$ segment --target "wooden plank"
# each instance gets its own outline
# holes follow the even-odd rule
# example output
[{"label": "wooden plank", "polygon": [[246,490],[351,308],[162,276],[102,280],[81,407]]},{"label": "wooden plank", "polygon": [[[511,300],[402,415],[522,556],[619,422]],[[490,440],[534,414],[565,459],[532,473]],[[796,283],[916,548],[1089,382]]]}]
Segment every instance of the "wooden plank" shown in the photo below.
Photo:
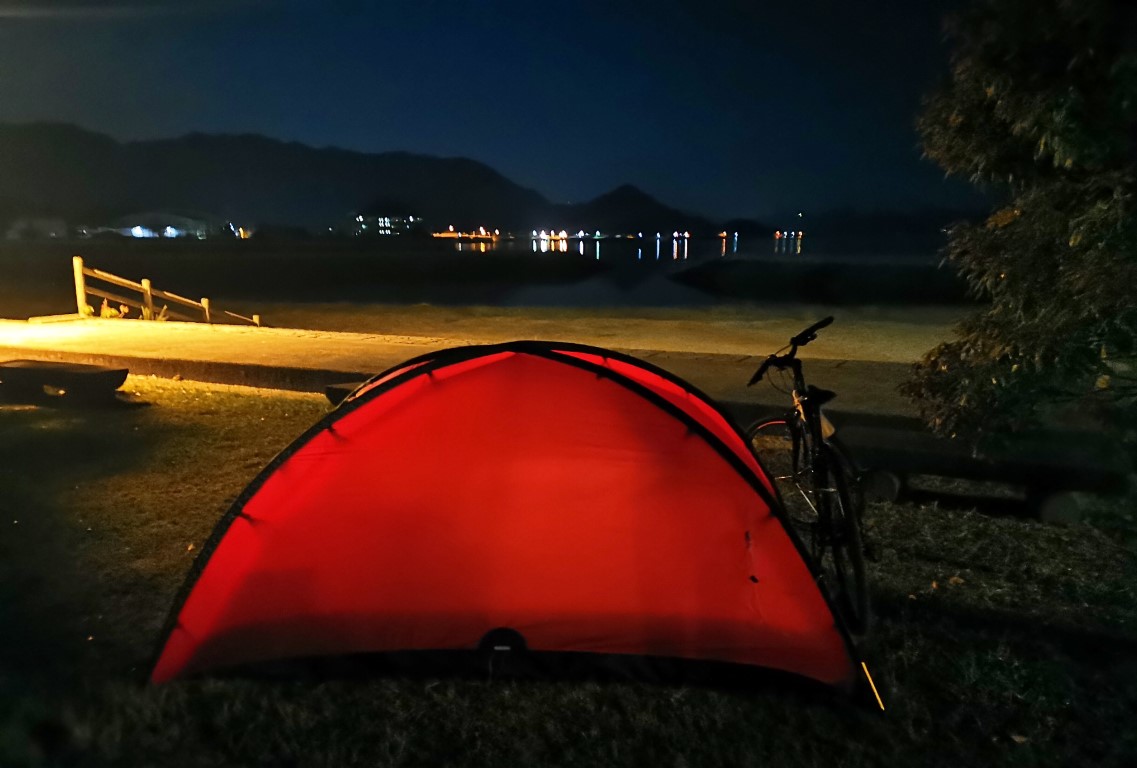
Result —
[{"label": "wooden plank", "polygon": [[88,284],[86,289],[88,294],[96,296],[141,310],[143,305],[137,300],[129,298],[107,291],[92,286]]},{"label": "wooden plank", "polygon": [[238,319],[254,325],[260,326],[259,316],[255,315],[251,318],[226,310],[222,310],[224,314],[235,319]]},{"label": "wooden plank", "polygon": [[142,292],[143,288],[142,284],[118,276],[95,268],[85,267],[83,271],[88,276],[93,277],[116,286]]},{"label": "wooden plank", "polygon": [[29,317],[27,321],[30,324],[46,324],[60,322],[68,322],[80,319],[82,316],[76,313],[65,314]]},{"label": "wooden plank", "polygon": [[154,296],[168,301],[172,301],[194,309],[203,310],[201,303],[157,288],[153,288],[152,292]]}]

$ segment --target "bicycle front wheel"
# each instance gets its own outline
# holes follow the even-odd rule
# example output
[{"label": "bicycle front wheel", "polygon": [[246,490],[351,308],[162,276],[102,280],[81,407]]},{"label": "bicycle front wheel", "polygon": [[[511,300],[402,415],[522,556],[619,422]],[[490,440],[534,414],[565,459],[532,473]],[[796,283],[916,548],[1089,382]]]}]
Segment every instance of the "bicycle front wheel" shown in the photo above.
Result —
[{"label": "bicycle front wheel", "polygon": [[824,447],[824,481],[817,486],[819,497],[819,548],[821,552],[820,565],[831,598],[852,634],[862,635],[867,632],[870,622],[870,606],[864,557],[864,547],[861,526],[862,505],[859,494],[853,484],[853,477],[840,452],[827,443]]},{"label": "bicycle front wheel", "polygon": [[782,503],[790,523],[812,557],[816,560],[820,553],[817,540],[818,500],[813,475],[811,438],[799,420],[787,417],[758,421],[747,430],[748,443],[762,465],[771,475],[778,488]]}]

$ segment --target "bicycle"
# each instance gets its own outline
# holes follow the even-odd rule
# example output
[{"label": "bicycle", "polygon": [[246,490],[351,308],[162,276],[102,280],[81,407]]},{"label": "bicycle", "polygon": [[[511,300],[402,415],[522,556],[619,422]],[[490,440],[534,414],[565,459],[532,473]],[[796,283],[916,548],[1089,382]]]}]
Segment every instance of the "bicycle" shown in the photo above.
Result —
[{"label": "bicycle", "polygon": [[817,338],[817,332],[834,322],[832,315],[812,325],[790,339],[789,344],[766,358],[747,384],[751,386],[762,380],[769,370],[791,371],[793,407],[782,416],[758,421],[745,432],[751,448],[774,477],[789,520],[812,558],[816,576],[853,634],[862,635],[867,632],[870,612],[861,524],[863,500],[854,463],[836,436],[836,429],[822,410],[837,394],[806,383],[798,350]]}]

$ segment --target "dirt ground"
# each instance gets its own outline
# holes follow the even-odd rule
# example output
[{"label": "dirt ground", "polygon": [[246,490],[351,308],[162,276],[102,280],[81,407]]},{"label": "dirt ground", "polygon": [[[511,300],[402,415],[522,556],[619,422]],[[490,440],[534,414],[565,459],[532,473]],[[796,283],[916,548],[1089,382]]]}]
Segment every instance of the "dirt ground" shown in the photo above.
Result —
[{"label": "dirt ground", "polygon": [[774,351],[804,327],[830,314],[837,320],[800,354],[803,358],[903,363],[915,362],[926,350],[951,337],[952,329],[967,310],[960,307],[830,307],[793,304],[728,304],[699,308],[577,308],[402,305],[329,303],[325,304],[270,304],[256,308],[270,326],[445,339],[453,344],[498,342],[514,339],[559,340],[630,349],[711,354],[762,356]]},{"label": "dirt ground", "polygon": [[[146,370],[138,360],[186,361],[184,378],[201,378],[200,370],[211,365],[341,371],[361,379],[424,353],[455,346],[529,339],[576,342],[629,352],[678,375],[721,401],[782,404],[787,393],[767,384],[747,389],[746,382],[765,356],[783,346],[790,336],[820,318],[834,313],[837,321],[801,352],[811,383],[840,392],[837,409],[911,416],[913,406],[895,391],[916,359],[949,335],[959,310],[861,307],[836,309],[798,305],[746,305],[688,309],[519,308],[467,306],[344,304],[271,304],[259,308],[270,327],[145,322],[134,320],[97,320],[42,323],[0,321],[0,358],[33,357],[129,366],[135,372]],[[258,383],[244,377],[239,383]]]}]

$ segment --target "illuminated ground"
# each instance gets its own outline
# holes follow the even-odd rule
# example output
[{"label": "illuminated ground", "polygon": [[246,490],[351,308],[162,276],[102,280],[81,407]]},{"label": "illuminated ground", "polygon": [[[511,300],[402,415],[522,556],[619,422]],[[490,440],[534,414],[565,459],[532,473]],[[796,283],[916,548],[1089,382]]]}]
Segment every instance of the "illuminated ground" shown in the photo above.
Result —
[{"label": "illuminated ground", "polygon": [[[227,382],[218,364],[247,367],[237,382],[276,386],[279,382],[256,379],[254,367],[304,369],[369,375],[428,351],[465,344],[524,339],[566,340],[628,351],[680,375],[720,400],[784,402],[784,395],[766,386],[747,391],[745,383],[764,355],[781,347],[789,336],[832,310],[794,305],[696,310],[586,310],[329,304],[268,306],[264,315],[274,328],[112,320],[69,321],[40,324],[0,320],[0,359],[33,358],[128,364],[133,371],[177,372],[184,377]],[[914,360],[949,335],[959,310],[886,310],[865,308],[837,310],[838,321],[802,353],[813,382],[840,392],[839,408],[878,413],[910,413],[910,405],[894,391]],[[148,369],[143,361],[166,361],[162,370]],[[293,387],[319,390],[310,383]],[[306,381],[324,382],[318,375]]]}]

